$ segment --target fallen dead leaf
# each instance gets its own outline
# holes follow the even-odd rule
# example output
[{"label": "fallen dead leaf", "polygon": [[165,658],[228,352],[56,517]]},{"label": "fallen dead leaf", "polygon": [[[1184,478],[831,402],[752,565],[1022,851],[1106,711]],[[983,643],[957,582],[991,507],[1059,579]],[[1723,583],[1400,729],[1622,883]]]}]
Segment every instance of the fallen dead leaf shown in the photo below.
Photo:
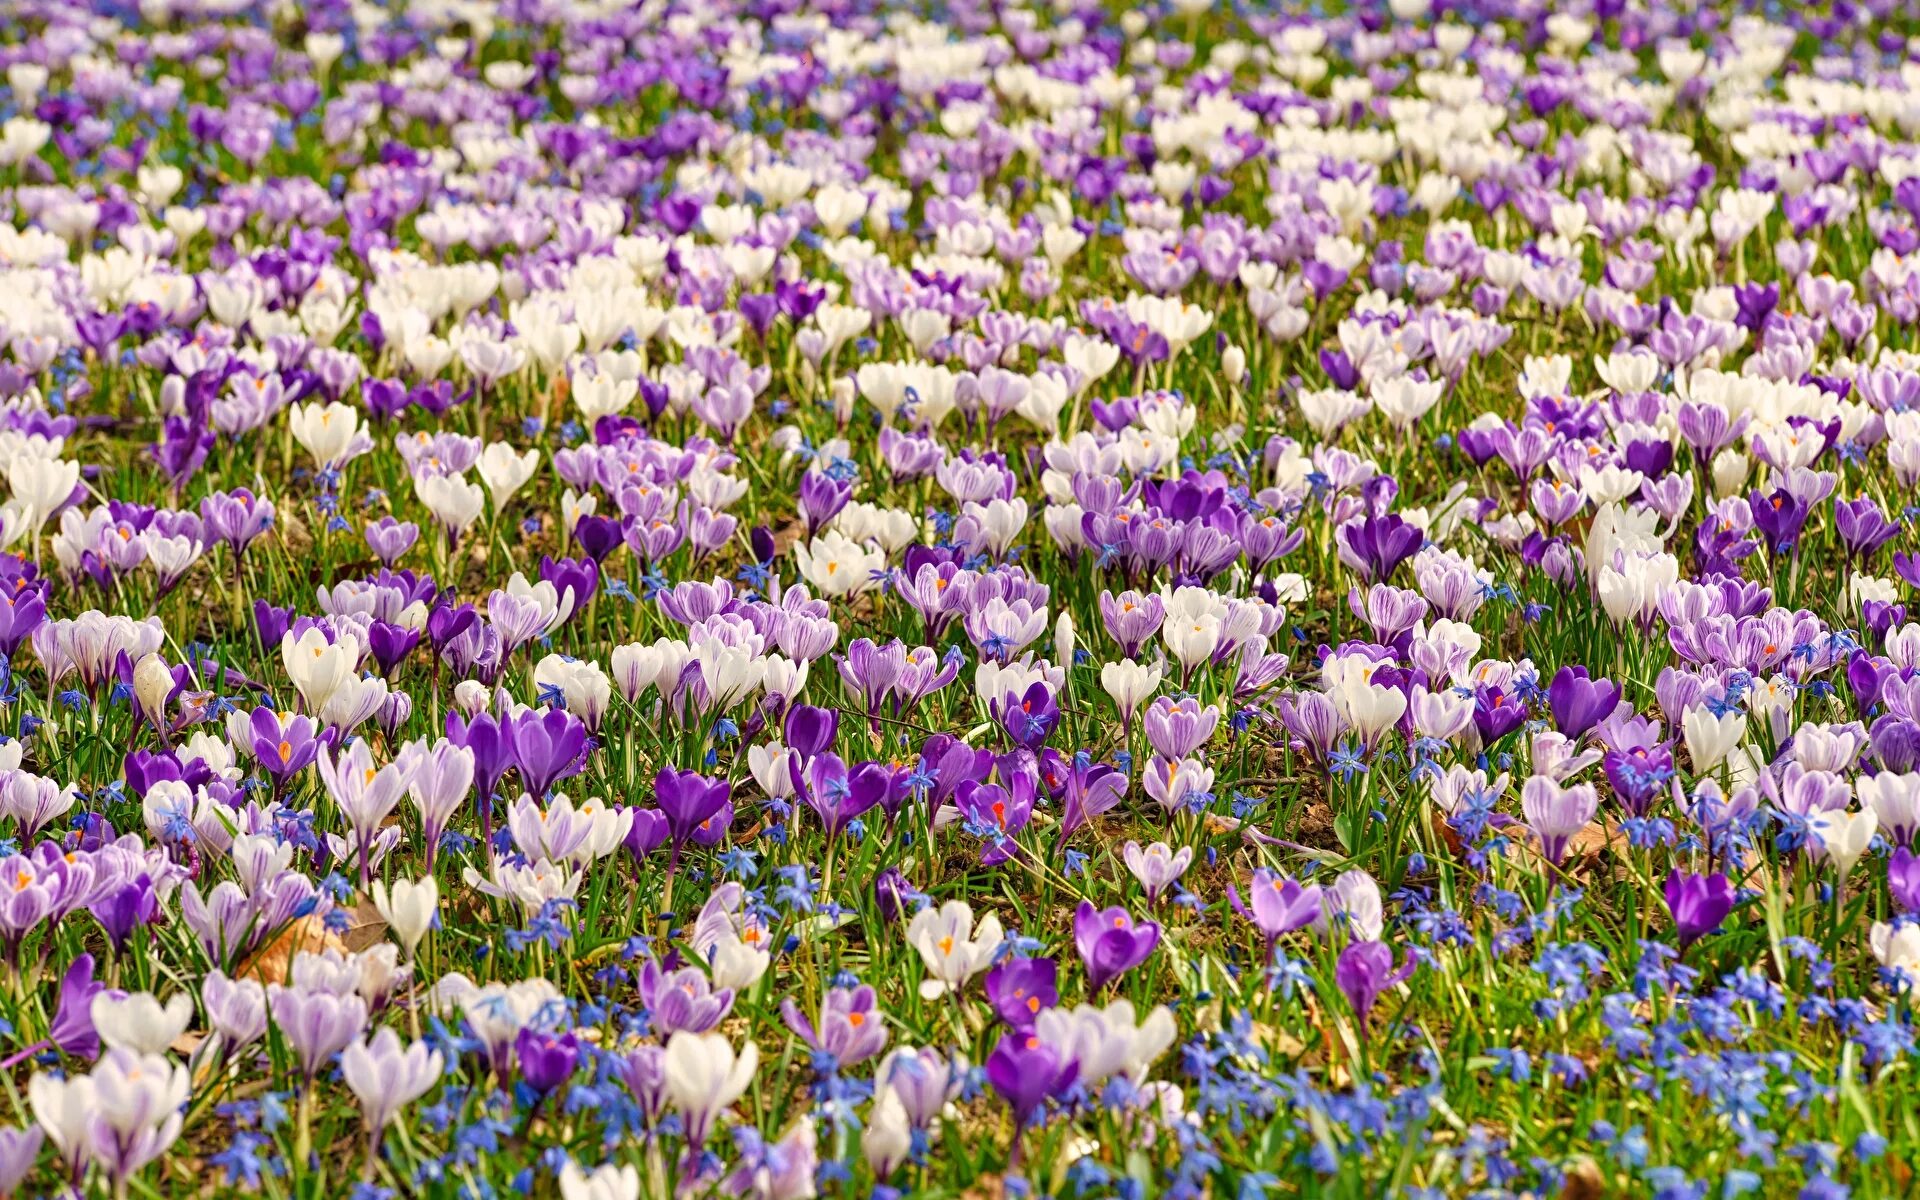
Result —
[{"label": "fallen dead leaf", "polygon": [[388,926],[371,901],[364,899],[347,911],[348,926],[342,940],[349,951],[358,952],[379,944],[386,935]]},{"label": "fallen dead leaf", "polygon": [[1569,1169],[1566,1173],[1559,1200],[1599,1200],[1607,1194],[1605,1181],[1597,1166],[1590,1160],[1583,1160]]},{"label": "fallen dead leaf", "polygon": [[287,981],[293,959],[302,951],[320,955],[330,948],[349,953],[348,944],[326,927],[321,917],[309,916],[289,925],[240,966],[236,973],[236,978],[253,978],[264,984],[283,984]]}]

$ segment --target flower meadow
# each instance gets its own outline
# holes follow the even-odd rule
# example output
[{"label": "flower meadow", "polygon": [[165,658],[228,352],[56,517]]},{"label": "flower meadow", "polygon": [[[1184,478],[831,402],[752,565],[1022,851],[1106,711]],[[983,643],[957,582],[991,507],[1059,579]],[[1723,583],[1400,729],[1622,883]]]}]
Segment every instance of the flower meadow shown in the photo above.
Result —
[{"label": "flower meadow", "polygon": [[423,0],[413,3],[13,0],[0,45],[0,440],[0,1196],[872,1199],[1896,1196],[1918,1189],[1913,986],[1920,981],[1920,534],[1920,21],[1906,5],[1391,0],[1342,6],[741,0]]}]

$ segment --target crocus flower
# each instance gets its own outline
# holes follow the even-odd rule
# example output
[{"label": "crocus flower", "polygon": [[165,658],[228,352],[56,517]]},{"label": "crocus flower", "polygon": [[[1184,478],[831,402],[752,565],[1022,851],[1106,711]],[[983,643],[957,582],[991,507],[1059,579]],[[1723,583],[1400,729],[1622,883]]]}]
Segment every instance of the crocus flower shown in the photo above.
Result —
[{"label": "crocus flower", "polygon": [[1107,984],[1146,960],[1160,940],[1161,929],[1158,923],[1146,920],[1137,921],[1123,908],[1096,909],[1090,901],[1082,900],[1075,913],[1074,922],[1075,943],[1087,970],[1089,992],[1097,992]]},{"label": "crocus flower", "polygon": [[1384,991],[1407,978],[1417,962],[1410,954],[1396,970],[1392,949],[1383,941],[1355,940],[1344,947],[1336,963],[1335,975],[1337,984],[1352,1007],[1363,1030],[1379,997]]},{"label": "crocus flower", "polygon": [[1165,842],[1155,842],[1143,850],[1137,841],[1129,840],[1123,848],[1123,860],[1129,871],[1146,891],[1149,905],[1157,904],[1160,896],[1184,874],[1192,862],[1194,854],[1192,846],[1182,846],[1178,852],[1172,851]]},{"label": "crocus flower", "polygon": [[404,1107],[428,1092],[442,1075],[443,1057],[421,1040],[405,1046],[392,1028],[381,1028],[371,1039],[351,1042],[341,1054],[341,1074],[361,1103],[364,1122],[376,1138]]},{"label": "crocus flower", "polygon": [[1591,680],[1585,667],[1575,665],[1562,667],[1554,676],[1547,690],[1549,704],[1559,731],[1570,739],[1576,740],[1613,713],[1621,698],[1621,690],[1618,685],[1606,680]]},{"label": "crocus flower", "polygon": [[691,966],[668,971],[650,957],[639,970],[638,989],[641,1001],[646,1008],[654,1033],[668,1036],[677,1032],[705,1033],[715,1028],[732,1008],[735,992],[729,988],[714,988],[703,971]]},{"label": "crocus flower", "polygon": [[522,783],[531,794],[544,799],[554,783],[579,772],[585,766],[585,755],[589,749],[586,728],[580,719],[563,709],[529,709],[508,719],[506,730],[512,744],[514,765],[519,770]]},{"label": "crocus flower", "polygon": [[1058,1003],[1056,960],[1051,958],[1013,955],[1004,959],[988,971],[984,983],[987,998],[996,1015],[1011,1028],[1017,1031],[1030,1030],[1038,1013]]},{"label": "crocus flower", "polygon": [[1698,875],[1675,869],[1669,874],[1664,885],[1664,896],[1675,923],[1682,950],[1702,936],[1718,929],[1732,909],[1734,889],[1725,874]]},{"label": "crocus flower", "polygon": [[1888,872],[1889,887],[1893,898],[1904,912],[1920,912],[1920,858],[1911,853],[1905,846],[1899,846],[1889,859]]},{"label": "crocus flower", "polygon": [[886,798],[891,784],[891,773],[878,762],[862,762],[849,769],[836,753],[822,752],[808,759],[803,769],[799,756],[789,756],[788,768],[794,788],[808,806],[819,818],[824,832],[829,840]]},{"label": "crocus flower", "polygon": [[1556,868],[1561,865],[1572,837],[1590,824],[1598,808],[1598,798],[1594,787],[1584,784],[1566,788],[1548,776],[1532,776],[1523,786],[1523,810],[1528,824],[1540,840],[1542,855]]},{"label": "crocus flower", "polygon": [[337,995],[329,992],[275,985],[269,989],[269,1002],[274,1024],[292,1049],[302,1074],[310,1084],[323,1067],[360,1034],[367,1024],[367,1005],[358,994]]},{"label": "crocus flower", "polygon": [[654,782],[655,802],[667,823],[668,837],[676,853],[708,821],[714,817],[727,805],[731,791],[731,784],[725,779],[711,779],[691,771],[684,771],[668,766],[657,771]]},{"label": "crocus flower", "polygon": [[986,1069],[988,1080],[1013,1112],[1017,1125],[1024,1126],[1030,1123],[1049,1099],[1063,1095],[1078,1075],[1079,1063],[1030,1033],[1012,1032],[1002,1037],[987,1060]]},{"label": "crocus flower", "polygon": [[1322,889],[1317,885],[1303,886],[1291,877],[1262,868],[1254,871],[1249,890],[1250,900],[1244,901],[1233,884],[1228,885],[1229,901],[1234,910],[1255,925],[1266,939],[1268,958],[1272,956],[1274,946],[1280,936],[1304,928],[1321,917],[1323,906]]},{"label": "crocus flower", "polygon": [[730,1107],[749,1088],[760,1060],[756,1044],[748,1039],[737,1056],[730,1042],[720,1034],[675,1033],[667,1043],[665,1062],[665,1084],[667,1093],[681,1115],[688,1144],[693,1147],[704,1146],[720,1113]]},{"label": "crocus flower", "polygon": [[580,1055],[578,1041],[571,1032],[549,1032],[529,1026],[520,1029],[515,1037],[514,1048],[521,1078],[534,1092],[543,1096],[555,1090],[573,1074]]},{"label": "crocus flower", "polygon": [[853,988],[831,987],[824,996],[817,1026],[808,1020],[791,998],[783,1000],[781,1011],[786,1025],[813,1050],[832,1059],[838,1068],[844,1069],[879,1054],[886,1047],[887,1031],[883,1016],[877,1009],[874,990],[870,986],[863,985]]}]

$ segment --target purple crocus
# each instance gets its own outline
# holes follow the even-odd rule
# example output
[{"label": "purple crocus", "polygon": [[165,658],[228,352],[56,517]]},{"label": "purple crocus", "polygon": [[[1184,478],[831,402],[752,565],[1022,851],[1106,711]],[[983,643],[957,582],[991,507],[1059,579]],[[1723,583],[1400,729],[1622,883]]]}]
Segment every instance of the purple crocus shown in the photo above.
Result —
[{"label": "purple crocus", "polygon": [[807,705],[794,705],[789,710],[784,721],[784,735],[787,746],[803,761],[833,746],[837,734],[839,715],[836,710]]},{"label": "purple crocus", "polygon": [[803,768],[797,756],[790,757],[788,762],[790,777],[796,790],[806,804],[820,819],[829,842],[851,823],[885,799],[891,786],[891,772],[879,762],[862,762],[849,768],[837,754],[826,752],[812,757]]},{"label": "purple crocus", "polygon": [[1114,808],[1125,796],[1130,781],[1127,774],[1106,763],[1094,763],[1084,751],[1074,755],[1072,767],[1067,774],[1061,807],[1059,839],[1063,843],[1093,818]]},{"label": "purple crocus", "polygon": [[1682,951],[1699,938],[1718,929],[1732,909],[1734,896],[1731,882],[1723,873],[1715,872],[1709,875],[1697,875],[1676,869],[1669,873],[1664,885],[1664,896],[1675,923]]},{"label": "purple crocus", "polygon": [[1097,910],[1090,901],[1082,900],[1075,913],[1074,922],[1075,943],[1087,971],[1089,992],[1093,993],[1145,961],[1160,941],[1161,926],[1152,920],[1136,921],[1125,909],[1117,906]]},{"label": "purple crocus", "polygon": [[1570,739],[1577,740],[1610,715],[1618,707],[1622,694],[1620,686],[1608,680],[1592,680],[1585,666],[1569,665],[1561,668],[1554,676],[1547,690],[1548,700],[1558,730]]},{"label": "purple crocus", "polygon": [[692,838],[704,824],[726,807],[731,793],[731,784],[725,779],[712,779],[691,771],[682,771],[668,765],[658,771],[654,779],[655,801],[667,824],[668,834],[675,857],[688,840]]},{"label": "purple crocus", "polygon": [[1036,753],[1059,725],[1061,714],[1051,689],[1043,682],[1035,681],[1020,698],[995,707],[994,715],[1009,738],[1014,744]]},{"label": "purple crocus", "polygon": [[1336,534],[1340,560],[1359,573],[1368,582],[1390,582],[1398,568],[1419,550],[1425,539],[1424,532],[1397,514],[1389,513],[1382,516],[1369,516],[1350,521],[1339,527]]},{"label": "purple crocus", "polygon": [[513,762],[527,791],[543,800],[554,783],[583,769],[588,746],[586,727],[580,719],[563,709],[530,709],[508,718],[507,727],[513,750]]},{"label": "purple crocus", "polygon": [[251,753],[262,768],[280,784],[314,762],[322,744],[312,719],[304,715],[282,715],[262,705],[254,709],[248,724]]},{"label": "purple crocus", "polygon": [[1850,560],[1871,558],[1883,545],[1900,535],[1900,526],[1889,520],[1874,500],[1868,497],[1835,503],[1835,528]]},{"label": "purple crocus", "polygon": [[1019,1127],[1028,1126],[1049,1099],[1063,1095],[1078,1077],[1079,1063],[1064,1050],[1029,1034],[1015,1032],[1002,1037],[988,1058],[985,1069],[989,1082],[1009,1106]]},{"label": "purple crocus", "polygon": [[853,487],[850,481],[838,479],[821,471],[810,470],[802,475],[797,497],[799,511],[805,526],[805,536],[810,538],[843,510],[851,498]]},{"label": "purple crocus", "polygon": [[579,1043],[573,1034],[542,1031],[529,1026],[519,1030],[514,1041],[515,1055],[521,1078],[531,1090],[543,1096],[555,1090],[570,1078],[578,1063],[580,1054]]},{"label": "purple crocus", "polygon": [[100,1040],[91,1015],[93,998],[105,989],[105,985],[94,978],[95,961],[91,955],[84,953],[75,957],[62,977],[56,1013],[48,1031],[48,1041],[68,1057],[91,1060],[99,1056]]},{"label": "purple crocus", "polygon": [[1015,1031],[1030,1031],[1039,1012],[1058,1003],[1057,980],[1057,962],[1052,958],[1014,955],[1002,960],[986,973],[984,985],[988,1001],[998,1017]]},{"label": "purple crocus", "polygon": [[1371,1012],[1384,991],[1407,978],[1417,962],[1410,954],[1396,969],[1392,949],[1381,941],[1353,941],[1343,948],[1335,966],[1335,981],[1350,1003],[1363,1030],[1367,1026]]}]

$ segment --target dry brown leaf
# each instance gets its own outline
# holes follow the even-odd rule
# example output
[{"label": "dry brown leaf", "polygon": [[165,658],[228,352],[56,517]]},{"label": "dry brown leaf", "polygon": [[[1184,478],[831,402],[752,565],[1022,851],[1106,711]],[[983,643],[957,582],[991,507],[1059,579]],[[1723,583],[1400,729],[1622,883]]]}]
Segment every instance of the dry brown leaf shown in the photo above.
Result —
[{"label": "dry brown leaf", "polygon": [[329,949],[349,953],[346,943],[329,929],[320,917],[309,916],[289,925],[240,966],[235,977],[256,979],[263,984],[285,984],[294,958],[301,951],[320,955]]},{"label": "dry brown leaf", "polygon": [[1597,1166],[1590,1160],[1583,1160],[1566,1172],[1559,1200],[1599,1200],[1607,1194],[1605,1181]]},{"label": "dry brown leaf", "polygon": [[961,1195],[961,1200],[1004,1200],[1005,1192],[1004,1178],[998,1174],[986,1173],[975,1180]]},{"label": "dry brown leaf", "polygon": [[379,944],[386,936],[388,925],[370,900],[364,899],[347,911],[348,925],[342,939],[349,951],[358,952]]}]

